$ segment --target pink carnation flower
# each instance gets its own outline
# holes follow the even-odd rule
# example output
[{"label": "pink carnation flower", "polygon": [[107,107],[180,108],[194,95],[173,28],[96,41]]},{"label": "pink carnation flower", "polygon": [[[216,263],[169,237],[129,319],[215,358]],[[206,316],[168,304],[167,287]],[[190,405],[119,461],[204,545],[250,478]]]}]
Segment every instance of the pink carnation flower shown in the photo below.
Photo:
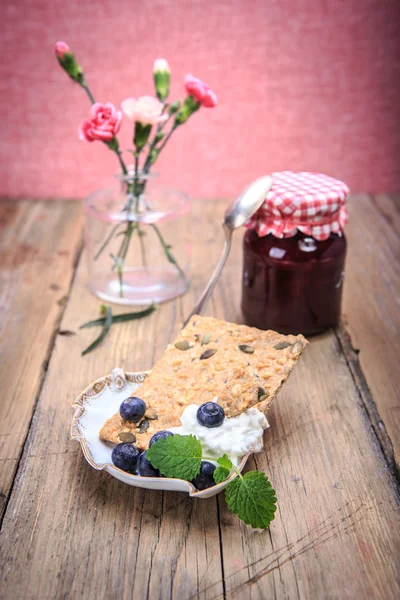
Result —
[{"label": "pink carnation flower", "polygon": [[190,74],[185,76],[185,87],[188,94],[192,96],[205,107],[214,107],[217,105],[218,101],[216,94],[212,91],[206,83]]},{"label": "pink carnation flower", "polygon": [[79,136],[81,140],[85,140],[91,142],[97,140],[107,142],[111,141],[118,132],[120,128],[122,119],[122,115],[121,111],[118,111],[113,104],[108,102],[109,103],[96,103],[91,106],[91,119],[83,121],[79,129]]},{"label": "pink carnation flower", "polygon": [[69,46],[65,42],[61,41],[58,41],[55,46],[55,51],[56,57],[61,59],[64,58],[65,53],[66,54],[71,54],[71,50]]},{"label": "pink carnation flower", "polygon": [[129,118],[135,122],[139,122],[143,125],[152,125],[164,122],[168,117],[167,113],[162,115],[163,105],[157,98],[150,96],[142,96],[137,99],[133,98],[128,98],[123,101],[121,105],[122,110]]}]

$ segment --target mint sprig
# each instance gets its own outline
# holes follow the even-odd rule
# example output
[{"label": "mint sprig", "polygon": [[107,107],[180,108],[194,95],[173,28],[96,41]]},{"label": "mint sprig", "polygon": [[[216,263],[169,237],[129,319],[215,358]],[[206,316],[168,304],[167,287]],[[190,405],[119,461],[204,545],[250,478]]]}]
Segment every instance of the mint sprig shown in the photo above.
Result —
[{"label": "mint sprig", "polygon": [[239,476],[228,484],[225,491],[225,498],[229,509],[247,524],[255,528],[260,528],[264,529],[268,528],[275,516],[276,506],[276,494],[267,477],[263,472],[257,471],[250,471],[243,476],[239,474]]},{"label": "mint sprig", "polygon": [[213,474],[214,480],[216,484],[218,484],[224,481],[228,478],[230,474],[230,470],[224,467],[220,466],[218,466],[215,470]]},{"label": "mint sprig", "polygon": [[217,460],[218,466],[214,472],[213,476],[216,483],[217,484],[227,479],[230,474],[231,469],[233,468],[233,464],[227,455],[225,454]]},{"label": "mint sprig", "polygon": [[[230,482],[225,489],[225,498],[229,509],[247,524],[255,528],[267,529],[274,518],[276,509],[276,494],[266,475],[259,471],[250,471],[243,476],[225,453],[223,456],[217,459],[218,466],[215,470],[213,476],[217,484],[227,479],[232,469],[237,473],[238,477]],[[167,477],[178,478],[191,481],[199,474],[202,460],[208,457],[203,457],[201,443],[194,435],[184,436],[176,434],[155,442],[147,451],[147,457],[151,464]]]},{"label": "mint sprig", "polygon": [[174,478],[178,478],[190,481],[196,478],[200,471],[202,456],[202,448],[200,442],[194,435],[183,436],[177,434],[160,440],[152,444],[147,451],[146,455],[151,464],[167,477]]}]

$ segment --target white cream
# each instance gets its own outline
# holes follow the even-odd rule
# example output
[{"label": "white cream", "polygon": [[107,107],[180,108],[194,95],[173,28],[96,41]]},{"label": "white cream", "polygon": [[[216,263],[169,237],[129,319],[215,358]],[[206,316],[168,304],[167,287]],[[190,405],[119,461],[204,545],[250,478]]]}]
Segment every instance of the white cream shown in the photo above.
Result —
[{"label": "white cream", "polygon": [[268,427],[268,423],[263,413],[255,408],[250,408],[239,416],[230,418],[225,417],[221,426],[213,428],[208,428],[201,425],[197,420],[197,416],[198,405],[193,404],[186,407],[180,419],[182,426],[169,429],[174,433],[185,435],[193,434],[198,438],[201,443],[203,450],[203,455],[215,459],[226,453],[236,466],[240,461],[239,459],[250,451],[259,452],[262,447],[262,440],[263,430]]}]

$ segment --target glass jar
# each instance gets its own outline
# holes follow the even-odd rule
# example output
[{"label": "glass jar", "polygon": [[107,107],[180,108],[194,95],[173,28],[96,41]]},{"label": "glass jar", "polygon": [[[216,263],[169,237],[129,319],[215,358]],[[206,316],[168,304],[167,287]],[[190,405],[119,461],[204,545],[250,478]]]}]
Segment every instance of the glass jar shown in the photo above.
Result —
[{"label": "glass jar", "polygon": [[255,230],[248,230],[244,237],[244,253],[242,299],[242,309],[246,324],[262,329],[272,329],[284,333],[311,335],[320,333],[337,324],[340,316],[346,247],[345,235],[330,234],[328,239],[319,241],[298,231],[294,236],[280,239],[270,234],[260,238]]},{"label": "glass jar", "polygon": [[284,333],[311,335],[320,333],[337,324],[340,317],[346,246],[343,229],[347,221],[346,199],[349,192],[346,183],[320,173],[283,171],[272,174],[272,184],[261,207],[246,224],[248,230],[244,237],[244,252],[242,298],[242,308],[246,324],[262,329],[272,329]]},{"label": "glass jar", "polygon": [[188,289],[191,248],[191,208],[189,198],[180,191],[159,185],[154,179],[154,175],[135,175],[130,171],[126,176],[119,175],[102,189],[90,195],[85,201],[84,207],[85,219],[85,241],[88,269],[88,286],[95,295],[108,302],[128,305],[157,303],[169,300],[183,294]]}]

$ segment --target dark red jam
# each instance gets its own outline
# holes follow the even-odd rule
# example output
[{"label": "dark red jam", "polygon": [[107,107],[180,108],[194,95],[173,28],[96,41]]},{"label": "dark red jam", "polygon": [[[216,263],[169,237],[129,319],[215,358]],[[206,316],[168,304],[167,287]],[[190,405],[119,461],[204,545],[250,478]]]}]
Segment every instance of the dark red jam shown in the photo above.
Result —
[{"label": "dark red jam", "polygon": [[272,329],[282,333],[302,333],[307,336],[320,333],[337,324],[340,316],[346,246],[346,237],[333,234],[326,240],[320,241],[298,232],[294,237],[279,239],[270,234],[262,238],[251,228],[244,235],[244,255],[242,293],[242,309],[246,324],[262,329]]}]

